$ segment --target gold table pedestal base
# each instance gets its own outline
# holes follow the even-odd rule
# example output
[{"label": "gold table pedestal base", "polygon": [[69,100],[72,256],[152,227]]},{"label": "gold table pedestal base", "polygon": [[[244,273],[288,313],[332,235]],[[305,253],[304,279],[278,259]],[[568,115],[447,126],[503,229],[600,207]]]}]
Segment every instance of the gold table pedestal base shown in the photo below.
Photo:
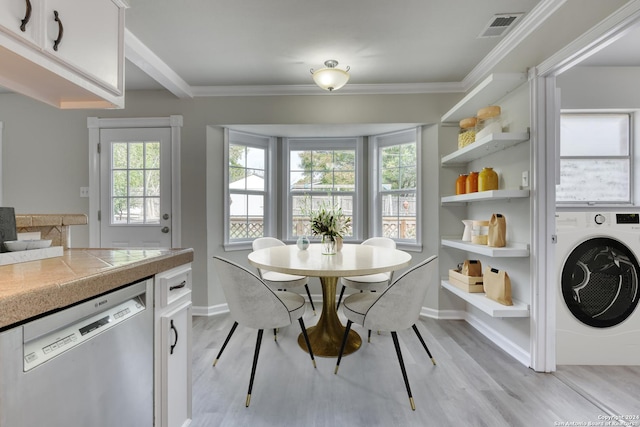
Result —
[{"label": "gold table pedestal base", "polygon": [[[320,277],[323,293],[323,305],[320,319],[316,325],[307,329],[307,331],[314,355],[322,357],[337,357],[339,353],[345,329],[338,317],[336,309],[336,290],[338,279],[337,277]],[[361,338],[355,331],[351,330],[349,334],[343,355],[347,355],[352,353],[359,349],[361,345]],[[303,350],[308,351],[303,335],[301,333],[298,338],[298,344]]]}]

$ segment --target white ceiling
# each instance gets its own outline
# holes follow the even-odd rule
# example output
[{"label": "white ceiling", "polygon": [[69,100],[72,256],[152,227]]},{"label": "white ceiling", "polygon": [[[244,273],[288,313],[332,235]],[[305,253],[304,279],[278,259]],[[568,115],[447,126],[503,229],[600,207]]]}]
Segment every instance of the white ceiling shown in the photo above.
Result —
[{"label": "white ceiling", "polygon": [[[540,0],[460,0],[446,1],[404,0],[397,2],[382,0],[223,0],[214,1],[131,0],[131,6],[126,13],[126,29],[171,69],[190,89],[201,88],[312,85],[310,70],[321,68],[325,59],[339,60],[339,67],[351,67],[350,85],[443,85],[459,84],[504,37],[482,38],[478,37],[496,13],[529,13]],[[145,89],[161,87],[132,63],[127,61],[126,89]]]},{"label": "white ceiling", "polygon": [[[403,0],[396,2],[384,0],[188,0],[181,2],[170,0],[128,0],[131,6],[126,11],[125,55],[125,90],[166,89],[179,97],[212,95],[327,94],[312,83],[310,69],[320,69],[327,58],[339,61],[339,67],[351,67],[351,81],[337,93],[410,93],[467,91],[490,71],[485,58],[501,59],[494,52],[507,52],[509,46],[517,46],[518,39],[545,19],[543,10],[553,10],[553,0]],[[640,55],[632,55],[637,49],[640,31],[629,31],[626,35],[586,61],[582,65],[640,66]],[[524,13],[524,17],[502,37],[478,38],[495,15]]]}]

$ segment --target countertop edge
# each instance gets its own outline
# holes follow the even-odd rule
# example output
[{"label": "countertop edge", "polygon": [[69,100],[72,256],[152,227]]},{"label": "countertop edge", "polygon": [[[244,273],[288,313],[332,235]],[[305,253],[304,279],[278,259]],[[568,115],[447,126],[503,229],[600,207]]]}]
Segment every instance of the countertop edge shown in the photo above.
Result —
[{"label": "countertop edge", "polygon": [[176,249],[166,254],[157,255],[121,266],[115,266],[99,273],[87,275],[79,278],[49,285],[38,289],[9,296],[0,299],[0,331],[33,318],[52,312],[110,291],[125,285],[157,274],[185,264],[193,262],[194,256],[193,249]]}]

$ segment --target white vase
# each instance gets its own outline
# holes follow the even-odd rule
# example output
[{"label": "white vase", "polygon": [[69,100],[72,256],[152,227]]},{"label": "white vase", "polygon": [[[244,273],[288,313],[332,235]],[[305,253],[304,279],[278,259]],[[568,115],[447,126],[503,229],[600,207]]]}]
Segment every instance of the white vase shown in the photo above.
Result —
[{"label": "white vase", "polygon": [[464,227],[465,225],[462,237],[462,241],[471,241],[472,233],[472,228],[473,220],[462,220]]},{"label": "white vase", "polygon": [[296,243],[297,247],[301,250],[307,250],[310,244],[310,239],[309,241],[308,237],[303,235],[298,238]]}]

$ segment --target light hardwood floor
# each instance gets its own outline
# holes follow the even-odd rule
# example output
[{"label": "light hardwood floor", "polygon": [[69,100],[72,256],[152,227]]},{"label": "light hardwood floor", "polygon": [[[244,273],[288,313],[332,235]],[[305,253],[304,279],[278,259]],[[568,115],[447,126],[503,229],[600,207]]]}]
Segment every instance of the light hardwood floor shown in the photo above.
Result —
[{"label": "light hardwood floor", "polygon": [[[317,370],[313,367],[308,355],[298,347],[297,340],[300,330],[297,324],[281,329],[276,343],[272,334],[265,331],[250,407],[244,407],[257,331],[239,326],[215,368],[212,363],[232,324],[228,315],[193,318],[193,427],[226,426],[474,426],[524,426],[528,427],[557,426],[564,422],[585,423],[576,425],[596,425],[610,415],[640,415],[640,367],[560,367],[555,374],[537,373],[514,360],[464,321],[421,319],[417,325],[438,364],[434,367],[412,330],[398,332],[417,411],[411,410],[391,338],[388,333],[373,334],[371,343],[366,343],[366,330],[353,326],[364,339],[362,347],[355,353],[343,358],[338,375],[334,375],[335,358],[317,358]],[[303,319],[308,327],[317,321],[309,307]],[[640,418],[626,424],[640,427]]]}]

